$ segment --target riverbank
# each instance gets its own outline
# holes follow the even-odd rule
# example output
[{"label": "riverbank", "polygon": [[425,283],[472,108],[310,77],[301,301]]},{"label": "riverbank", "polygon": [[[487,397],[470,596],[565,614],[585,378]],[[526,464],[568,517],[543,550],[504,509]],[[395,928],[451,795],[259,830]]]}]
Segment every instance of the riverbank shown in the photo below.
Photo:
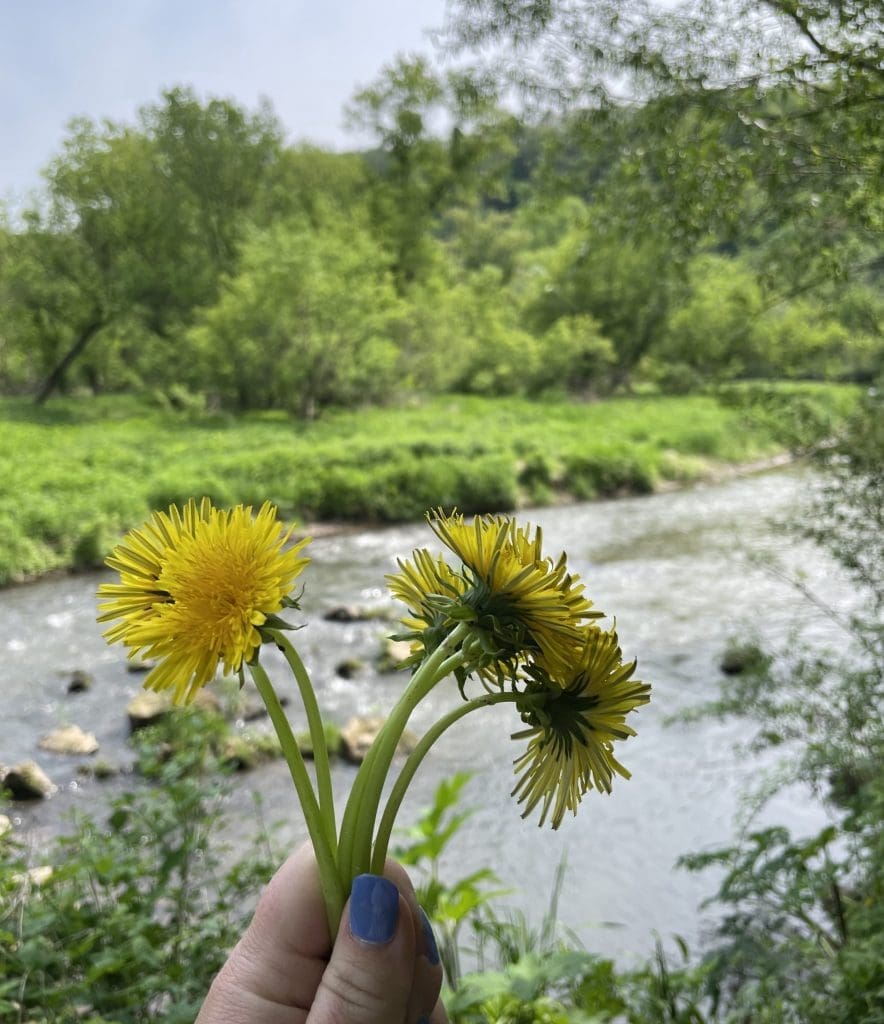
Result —
[{"label": "riverbank", "polygon": [[128,396],[58,400],[39,408],[26,400],[0,399],[0,473],[7,484],[0,495],[0,587],[61,570],[96,567],[125,530],[142,522],[150,510],[206,494],[219,505],[275,503],[284,517],[319,524],[381,524],[419,520],[425,510],[439,505],[472,513],[644,493],[719,476],[724,469],[783,457],[789,422],[811,418],[825,431],[845,418],[855,399],[855,389],[832,385],[789,385],[731,389],[717,394],[632,398],[586,403],[443,396],[402,407],[339,411],[309,423],[275,412],[236,417],[208,413],[174,412]]}]

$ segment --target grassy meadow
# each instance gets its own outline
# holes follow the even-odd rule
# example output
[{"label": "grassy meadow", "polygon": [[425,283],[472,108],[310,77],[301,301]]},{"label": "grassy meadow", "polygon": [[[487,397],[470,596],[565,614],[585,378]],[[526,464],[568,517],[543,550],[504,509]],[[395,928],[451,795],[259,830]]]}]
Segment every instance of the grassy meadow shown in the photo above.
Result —
[{"label": "grassy meadow", "polygon": [[66,398],[38,407],[26,399],[0,399],[0,475],[6,484],[0,492],[0,586],[56,570],[97,566],[124,530],[139,524],[150,510],[205,494],[221,505],[273,501],[284,516],[300,520],[378,523],[413,520],[436,505],[474,513],[656,490],[664,482],[690,482],[715,472],[723,465],[750,462],[784,450],[783,437],[810,423],[818,434],[844,417],[854,403],[856,390],[847,386],[794,384],[671,397],[635,397],[592,403],[442,396],[399,407],[330,412],[308,423],[279,412],[238,415],[172,411],[132,397]]}]

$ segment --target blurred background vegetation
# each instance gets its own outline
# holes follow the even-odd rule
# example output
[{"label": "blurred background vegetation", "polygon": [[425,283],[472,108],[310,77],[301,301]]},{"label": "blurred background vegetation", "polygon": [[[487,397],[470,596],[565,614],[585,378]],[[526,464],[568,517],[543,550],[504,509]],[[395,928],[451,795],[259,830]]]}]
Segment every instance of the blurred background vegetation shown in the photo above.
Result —
[{"label": "blurred background vegetation", "polygon": [[46,399],[58,393],[133,392],[223,410],[280,409],[309,420],[328,407],[395,402],[416,393],[598,397],[644,386],[678,393],[718,380],[778,378],[871,382],[881,368],[881,77],[874,3],[690,2],[659,9],[636,1],[462,0],[453,4],[439,55],[401,55],[352,98],[347,117],[377,143],[367,152],[340,153],[284,144],[284,129],[268,105],[252,110],[178,86],[143,107],[133,124],[75,119],[45,171],[45,186],[32,205],[0,225],[0,392]]}]

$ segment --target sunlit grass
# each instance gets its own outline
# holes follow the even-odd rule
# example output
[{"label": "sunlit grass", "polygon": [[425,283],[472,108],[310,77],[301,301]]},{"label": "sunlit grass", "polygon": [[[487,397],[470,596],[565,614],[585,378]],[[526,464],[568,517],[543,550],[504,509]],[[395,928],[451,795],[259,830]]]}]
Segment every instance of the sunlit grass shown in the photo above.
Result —
[{"label": "sunlit grass", "polygon": [[[55,569],[96,565],[123,531],[142,521],[148,510],[207,494],[217,504],[274,502],[287,518],[377,522],[411,520],[437,505],[469,512],[507,510],[519,505],[651,491],[665,480],[691,481],[723,463],[752,462],[780,449],[770,418],[753,424],[741,403],[726,406],[710,395],[609,400],[592,404],[442,396],[404,407],[337,411],[309,424],[275,412],[240,416],[168,412],[126,396],[55,400],[42,408],[22,399],[0,399],[0,577],[0,584]],[[778,390],[817,404],[833,420],[843,416],[853,403],[855,391],[846,387],[791,385]]]}]

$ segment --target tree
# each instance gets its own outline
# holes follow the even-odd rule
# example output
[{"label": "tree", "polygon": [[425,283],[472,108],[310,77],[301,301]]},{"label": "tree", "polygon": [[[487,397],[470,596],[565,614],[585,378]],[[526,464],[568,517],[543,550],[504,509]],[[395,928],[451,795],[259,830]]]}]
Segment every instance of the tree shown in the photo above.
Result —
[{"label": "tree", "polygon": [[624,180],[643,181],[647,187],[623,198],[632,205],[633,239],[649,219],[668,229],[676,257],[711,236],[754,246],[769,236],[767,278],[783,290],[798,291],[869,266],[881,267],[879,240],[884,218],[879,111],[884,91],[879,0],[686,0],[666,6],[635,0],[456,0],[446,36],[450,53],[490,54],[476,73],[516,88],[538,119],[555,115],[584,130],[587,144],[616,128],[620,141],[608,177],[611,196]]},{"label": "tree", "polygon": [[540,334],[548,332],[559,319],[588,315],[596,322],[601,335],[613,345],[613,360],[608,353],[605,365],[611,367],[609,386],[616,388],[626,384],[637,365],[663,338],[666,323],[672,309],[685,287],[682,276],[673,265],[668,239],[648,230],[639,235],[623,235],[616,227],[619,217],[608,219],[594,207],[584,208],[571,229],[548,254],[543,271],[531,282],[526,314],[530,326]]},{"label": "tree", "polygon": [[398,353],[393,338],[400,308],[384,253],[367,233],[342,218],[318,231],[303,221],[278,224],[264,231],[252,231],[243,245],[238,272],[226,280],[216,304],[205,310],[188,339],[198,356],[191,372],[198,374],[200,387],[216,392],[224,404],[240,408],[284,408],[309,419],[331,404],[357,404],[385,399],[396,385]]},{"label": "tree", "polygon": [[278,220],[306,218],[313,227],[319,228],[329,217],[333,220],[343,215],[367,223],[372,184],[372,174],[361,154],[330,152],[311,145],[302,144],[282,149],[277,160],[267,174],[266,182],[251,213],[251,218],[259,227],[269,227]]},{"label": "tree", "polygon": [[[169,344],[196,307],[214,299],[220,273],[232,271],[247,215],[280,148],[280,131],[267,108],[249,116],[227,101],[211,99],[203,105],[189,90],[175,89],[164,94],[162,103],[143,108],[136,127],[80,119],[72,123],[59,155],[46,170],[48,201],[46,212],[28,211],[24,229],[12,240],[14,279],[3,294],[9,319],[27,330],[20,344],[34,343],[40,356],[36,368],[44,375],[36,397],[41,402],[63,385],[74,365],[83,363],[85,351],[101,339],[109,346],[120,345],[121,325],[137,322],[139,345],[121,353],[122,361],[136,367],[144,357],[153,368],[174,370],[176,347]],[[160,358],[145,349],[158,345],[165,350]]]},{"label": "tree", "polygon": [[376,169],[375,222],[393,253],[395,274],[402,289],[419,277],[432,263],[430,236],[442,209],[459,201],[469,201],[479,187],[499,179],[501,171],[514,152],[510,136],[516,127],[513,117],[499,113],[496,90],[490,84],[453,71],[444,76],[437,73],[426,58],[401,56],[383,69],[374,83],[356,94],[347,111],[351,125],[372,131],[379,147],[367,157]]},{"label": "tree", "polygon": [[665,336],[657,353],[668,383],[686,390],[698,381],[725,379],[765,369],[758,351],[758,321],[764,309],[762,291],[755,274],[738,260],[721,256],[704,255],[692,263],[689,276],[690,293],[670,316],[665,329]]}]

